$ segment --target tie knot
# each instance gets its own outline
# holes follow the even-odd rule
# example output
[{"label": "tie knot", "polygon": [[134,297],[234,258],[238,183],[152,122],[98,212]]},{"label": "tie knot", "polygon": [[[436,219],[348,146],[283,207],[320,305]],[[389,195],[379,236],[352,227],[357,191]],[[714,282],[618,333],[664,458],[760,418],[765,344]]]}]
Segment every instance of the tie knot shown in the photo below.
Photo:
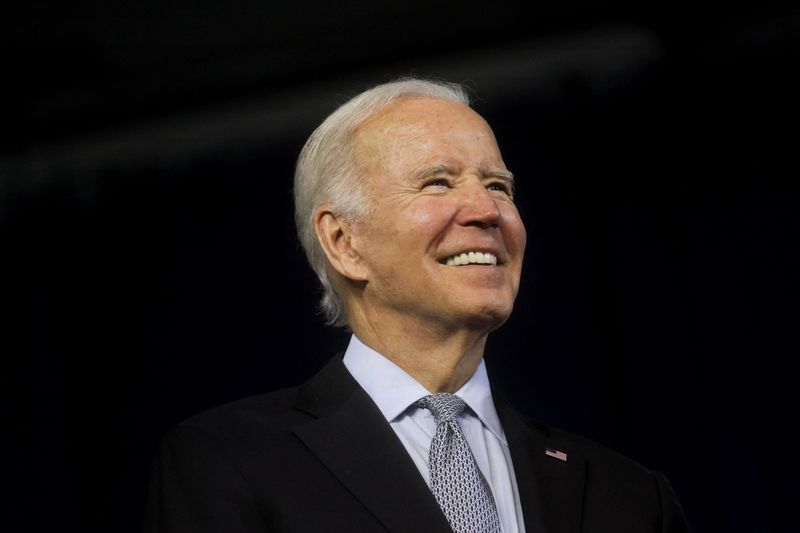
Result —
[{"label": "tie knot", "polygon": [[417,402],[420,407],[428,408],[432,413],[437,425],[441,423],[455,420],[465,408],[466,404],[460,397],[449,393],[436,393],[422,398]]}]

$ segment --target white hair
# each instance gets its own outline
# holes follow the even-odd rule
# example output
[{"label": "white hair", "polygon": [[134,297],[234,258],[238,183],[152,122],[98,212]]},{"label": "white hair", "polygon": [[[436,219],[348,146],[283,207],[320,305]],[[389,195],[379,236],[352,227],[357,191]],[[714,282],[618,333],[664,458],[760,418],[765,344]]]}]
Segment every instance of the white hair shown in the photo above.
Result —
[{"label": "white hair", "polygon": [[465,89],[457,84],[410,78],[405,78],[376,86],[354,97],[334,111],[308,138],[298,158],[294,180],[295,220],[299,238],[312,268],[321,282],[323,293],[320,305],[326,324],[340,327],[348,326],[341,297],[327,275],[327,259],[316,237],[313,219],[316,209],[327,202],[335,214],[351,222],[357,220],[370,212],[370,207],[356,159],[354,136],[356,129],[367,119],[401,97],[415,95],[447,100],[469,105],[469,98]]}]

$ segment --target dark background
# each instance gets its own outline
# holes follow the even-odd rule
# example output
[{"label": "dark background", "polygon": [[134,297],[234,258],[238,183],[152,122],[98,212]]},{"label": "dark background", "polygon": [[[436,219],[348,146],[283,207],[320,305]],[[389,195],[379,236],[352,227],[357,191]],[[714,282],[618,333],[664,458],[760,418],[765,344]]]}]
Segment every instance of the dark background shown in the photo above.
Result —
[{"label": "dark background", "polygon": [[2,245],[3,405],[5,495],[0,520],[1,531],[131,532],[139,530],[149,464],[162,431],[194,413],[223,402],[301,382],[346,344],[347,334],[324,327],[314,310],[318,291],[294,235],[290,189],[294,161],[307,135],[337,105],[369,85],[412,74],[466,83],[476,95],[475,107],[494,126],[508,166],[518,175],[518,198],[529,236],[523,284],[514,316],[488,342],[489,371],[523,412],[608,445],[669,476],[695,531],[796,531],[797,438],[798,272],[797,116],[800,9],[790,2],[764,1],[740,5],[551,1],[536,4],[439,2],[366,3],[359,7],[316,1],[219,3],[204,1],[106,2],[29,3],[2,16],[3,139],[0,145],[0,241]]}]

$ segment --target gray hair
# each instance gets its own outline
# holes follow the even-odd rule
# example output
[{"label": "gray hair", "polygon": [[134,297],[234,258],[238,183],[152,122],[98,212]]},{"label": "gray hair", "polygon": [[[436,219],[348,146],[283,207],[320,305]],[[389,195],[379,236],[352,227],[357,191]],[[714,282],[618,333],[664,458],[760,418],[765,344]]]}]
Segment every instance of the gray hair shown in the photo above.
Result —
[{"label": "gray hair", "polygon": [[324,292],[319,306],[327,325],[342,327],[347,326],[342,300],[329,278],[327,270],[327,259],[316,237],[313,218],[317,207],[329,202],[334,213],[352,222],[368,214],[370,209],[362,178],[359,174],[354,143],[354,135],[357,129],[365,120],[401,97],[415,95],[453,101],[469,106],[469,98],[465,89],[457,84],[410,78],[404,78],[396,81],[376,86],[354,97],[334,111],[311,135],[305,144],[298,158],[294,180],[295,220],[299,238],[311,266],[321,283]]}]

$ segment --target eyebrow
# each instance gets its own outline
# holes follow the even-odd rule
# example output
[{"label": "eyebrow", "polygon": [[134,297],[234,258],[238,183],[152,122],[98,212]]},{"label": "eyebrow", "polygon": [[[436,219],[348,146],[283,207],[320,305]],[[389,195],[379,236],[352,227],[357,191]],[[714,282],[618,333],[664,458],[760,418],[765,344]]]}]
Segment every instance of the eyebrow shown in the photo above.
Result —
[{"label": "eyebrow", "polygon": [[513,173],[507,170],[494,170],[486,173],[485,176],[487,177],[491,177],[503,179],[507,181],[513,185],[514,183],[514,177]]},{"label": "eyebrow", "polygon": [[[443,174],[452,175],[456,174],[454,167],[444,164],[438,164],[423,167],[414,173],[413,178],[415,180],[422,180],[437,175]],[[514,177],[513,173],[507,170],[493,170],[486,172],[481,172],[483,178],[497,178],[502,179],[508,182],[512,185],[514,184]]]},{"label": "eyebrow", "polygon": [[442,164],[432,165],[423,167],[416,171],[413,176],[413,179],[419,181],[436,175],[445,174],[451,175],[455,174],[455,169],[450,166]]}]

